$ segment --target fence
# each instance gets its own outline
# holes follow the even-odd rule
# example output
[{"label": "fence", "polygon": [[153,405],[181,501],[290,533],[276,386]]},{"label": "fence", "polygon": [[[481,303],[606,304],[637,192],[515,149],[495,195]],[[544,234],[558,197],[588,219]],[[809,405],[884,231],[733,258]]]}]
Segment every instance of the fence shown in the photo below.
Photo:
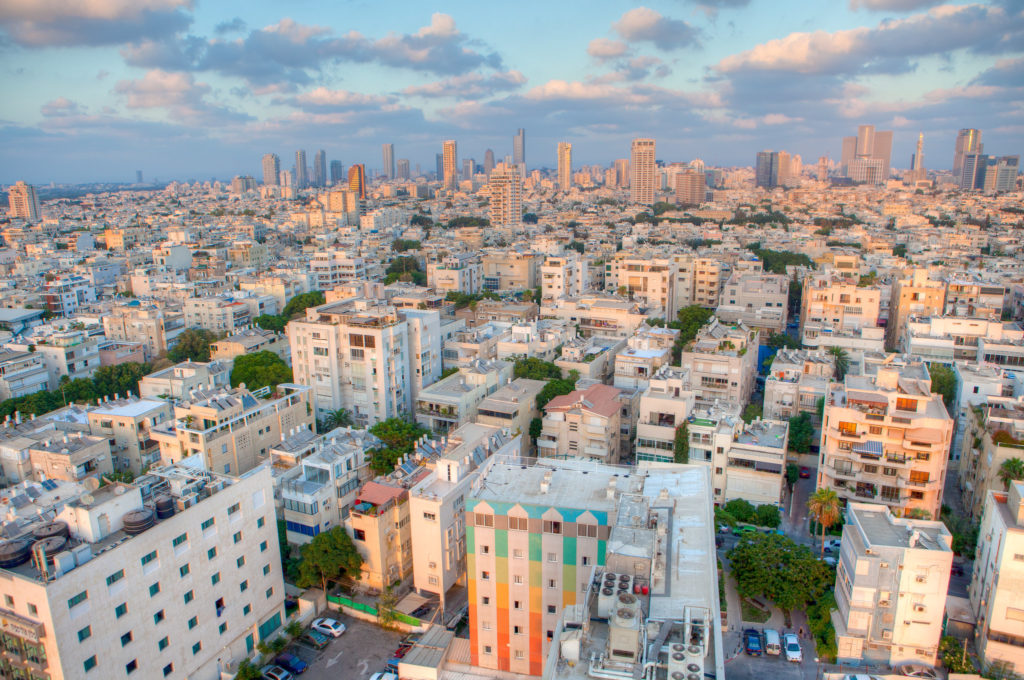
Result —
[{"label": "fence", "polygon": [[[376,607],[372,605],[358,602],[346,597],[333,595],[328,595],[327,600],[331,603],[376,617],[378,616],[378,611]],[[400,622],[413,627],[419,627],[423,625],[419,619],[396,611],[393,613],[396,621]]]}]

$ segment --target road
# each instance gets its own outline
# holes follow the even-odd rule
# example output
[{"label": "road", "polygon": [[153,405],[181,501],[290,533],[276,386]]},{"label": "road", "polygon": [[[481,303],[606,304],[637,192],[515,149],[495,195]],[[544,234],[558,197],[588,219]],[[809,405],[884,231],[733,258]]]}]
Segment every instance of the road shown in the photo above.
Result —
[{"label": "road", "polygon": [[328,614],[346,624],[347,630],[345,634],[332,640],[326,648],[318,652],[307,647],[299,647],[295,652],[311,665],[301,679],[306,680],[368,680],[376,672],[383,671],[386,663],[393,655],[403,634],[395,632],[386,631],[373,624],[337,614]]}]

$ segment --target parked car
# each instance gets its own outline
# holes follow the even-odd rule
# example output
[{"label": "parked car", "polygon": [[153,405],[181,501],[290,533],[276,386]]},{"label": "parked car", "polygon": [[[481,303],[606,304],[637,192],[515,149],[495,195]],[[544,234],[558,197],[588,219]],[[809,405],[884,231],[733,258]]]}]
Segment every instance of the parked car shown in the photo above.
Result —
[{"label": "parked car", "polygon": [[388,672],[378,672],[371,676],[370,680],[400,680],[396,674]]},{"label": "parked car", "polygon": [[719,525],[718,530],[721,533],[726,534],[730,532],[730,526],[726,524],[721,524],[723,525]]},{"label": "parked car", "polygon": [[805,466],[801,466],[799,470],[799,477],[806,479],[811,477],[811,469]]},{"label": "parked car", "polygon": [[412,645],[419,641],[422,635],[418,633],[409,633],[402,638],[399,645]]},{"label": "parked car", "polygon": [[346,627],[343,623],[331,618],[316,618],[310,627],[324,635],[332,637],[339,637],[346,631]]},{"label": "parked car", "polygon": [[896,673],[905,677],[916,678],[922,678],[928,680],[936,680],[939,676],[937,672],[932,668],[922,664],[912,663],[906,663],[896,667],[895,670]]},{"label": "parked car", "polygon": [[329,639],[324,635],[316,630],[310,629],[300,637],[300,641],[313,647],[318,650],[325,648],[329,643]]},{"label": "parked car", "polygon": [[785,536],[785,532],[779,528],[772,528],[766,527],[761,530],[766,534],[773,534],[781,536]]},{"label": "parked car", "polygon": [[279,666],[284,668],[295,675],[300,675],[306,671],[308,667],[307,663],[297,656],[290,653],[286,652],[278,655],[275,659],[275,663]]},{"label": "parked car", "polygon": [[287,670],[275,665],[268,665],[261,668],[261,675],[264,680],[292,680],[293,676]]},{"label": "parked car", "polygon": [[779,634],[775,629],[764,629],[764,650],[766,654],[776,656],[780,655],[782,652],[781,642]]},{"label": "parked car", "polygon": [[826,539],[824,545],[824,552],[839,552],[841,545],[841,539],[837,538],[832,538],[830,539]]},{"label": "parked car", "polygon": [[836,567],[838,562],[836,557],[829,555],[824,556],[824,557],[818,558],[829,566]]},{"label": "parked car", "polygon": [[385,667],[385,673],[392,673],[397,676],[398,674],[398,665],[401,661],[401,658],[395,657],[388,661]]},{"label": "parked car", "polygon": [[798,638],[795,634],[789,633],[783,636],[783,645],[787,661],[796,662],[802,662],[802,652]]},{"label": "parked car", "polygon": [[763,646],[761,640],[760,635],[756,629],[750,628],[743,631],[744,650],[747,655],[754,656],[761,656],[763,653]]},{"label": "parked car", "polygon": [[757,528],[751,525],[745,524],[738,524],[732,528],[732,533],[737,536],[742,536],[748,534],[757,532]]},{"label": "parked car", "polygon": [[846,674],[842,680],[881,680],[880,676],[865,674]]}]

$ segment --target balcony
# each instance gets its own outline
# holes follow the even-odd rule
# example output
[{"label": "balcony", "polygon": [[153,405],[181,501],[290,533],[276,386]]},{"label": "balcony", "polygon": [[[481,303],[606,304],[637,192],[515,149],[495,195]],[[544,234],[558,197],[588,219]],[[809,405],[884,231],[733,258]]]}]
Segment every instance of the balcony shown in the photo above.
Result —
[{"label": "balcony", "polygon": [[553,450],[557,448],[557,442],[553,439],[548,439],[538,438],[536,443],[540,448]]}]

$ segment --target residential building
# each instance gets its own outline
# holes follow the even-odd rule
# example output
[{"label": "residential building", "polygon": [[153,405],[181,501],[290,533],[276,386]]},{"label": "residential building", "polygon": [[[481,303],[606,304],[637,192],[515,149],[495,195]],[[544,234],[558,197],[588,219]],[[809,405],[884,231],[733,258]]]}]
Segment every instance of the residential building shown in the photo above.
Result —
[{"label": "residential building", "polygon": [[789,279],[785,275],[735,272],[726,282],[715,314],[723,323],[738,323],[767,332],[784,333],[786,329],[788,308]]},{"label": "residential building", "polygon": [[978,533],[979,538],[969,592],[972,612],[976,623],[973,642],[982,663],[982,669],[985,674],[1012,677],[1024,671],[1024,633],[1020,612],[1024,612],[1024,595],[1018,585],[1024,577],[1024,514],[1021,507],[1024,494],[1024,482],[1014,480],[1006,491],[990,491],[985,494],[984,508]]},{"label": "residential building", "polygon": [[19,218],[31,223],[39,222],[42,214],[37,194],[34,186],[27,184],[23,181],[18,181],[8,188],[9,215],[14,218]]},{"label": "residential building", "polygon": [[1007,491],[999,475],[1001,466],[1008,460],[1015,458],[1024,458],[1024,400],[1018,397],[1004,396],[1002,388],[999,394],[982,399],[976,404],[964,409],[963,429],[959,447],[960,451],[958,482],[960,486],[962,506],[969,517],[976,520],[981,516],[990,491]]},{"label": "residential building", "polygon": [[55,432],[52,436],[44,438],[29,446],[28,451],[34,479],[41,482],[46,479],[53,479],[74,482],[81,482],[90,477],[98,481],[104,476],[113,472],[111,451],[108,439],[75,432],[59,435]]},{"label": "residential building", "polygon": [[365,166],[362,164],[354,164],[349,168],[348,175],[348,187],[350,191],[358,196],[362,200],[366,200],[366,183]]},{"label": "residential building", "polygon": [[290,350],[285,336],[273,331],[253,327],[242,330],[211,343],[211,360],[220,360],[231,361],[240,356],[265,351],[273,352],[287,362],[291,360]]},{"label": "residential building", "polygon": [[311,387],[316,418],[324,418],[328,414],[343,408],[348,409],[357,425],[368,427],[382,420],[412,411],[412,383],[410,375],[408,324],[394,307],[360,299],[350,299],[306,309],[306,319],[292,320],[286,329],[291,349],[293,374],[296,382]]},{"label": "residential building", "polygon": [[95,303],[97,299],[95,288],[87,278],[79,275],[65,275],[48,282],[46,286],[44,296],[47,307],[53,314],[65,318],[73,316],[83,307]]},{"label": "residential building", "polygon": [[[30,351],[39,355],[47,369],[49,385],[56,387],[65,375],[70,380],[80,379],[90,379],[101,364],[99,353],[99,339],[82,330],[56,331],[49,329],[44,335],[33,332],[25,335],[23,342],[9,343],[8,347],[13,350]],[[38,327],[35,331],[47,327]]]},{"label": "residential building", "polygon": [[571,371],[576,370],[581,379],[592,379],[602,382],[610,382],[614,372],[615,358],[626,345],[626,339],[592,335],[588,337],[580,337],[563,344],[561,354],[554,362],[562,371],[563,377],[568,377]]},{"label": "residential building", "polygon": [[490,201],[489,205],[491,226],[495,228],[516,228],[522,223],[522,178],[518,170],[514,168],[508,168],[503,164],[499,163],[491,173],[488,182]]},{"label": "residential building", "polygon": [[956,362],[985,363],[1008,367],[1024,366],[1024,331],[1018,322],[1005,322],[980,318],[966,318],[954,316],[934,316],[925,318],[911,318],[906,322],[900,346],[903,352],[925,361],[937,361],[950,364]]},{"label": "residential building", "polygon": [[655,139],[633,139],[631,146],[630,171],[630,199],[631,203],[651,206],[655,203],[656,165]]},{"label": "residential building", "polygon": [[513,364],[507,361],[479,360],[467,366],[460,367],[457,372],[421,389],[415,403],[415,415],[417,423],[433,432],[442,434],[474,420],[477,413],[477,407],[484,398],[506,384],[511,380]]},{"label": "residential building", "polygon": [[874,375],[846,375],[843,382],[833,382],[825,402],[817,487],[834,489],[843,501],[872,502],[886,505],[899,516],[918,516],[937,517],[940,509],[954,424],[939,395],[931,392],[931,379],[924,363],[913,362],[901,367],[885,365],[877,367]]},{"label": "residential building", "polygon": [[279,396],[259,401],[271,395],[268,387],[252,393],[241,385],[235,389],[198,390],[174,404],[174,419],[150,427],[150,436],[159,443],[161,459],[166,463],[176,463],[187,457],[199,455],[208,470],[222,471],[226,474],[243,474],[269,459],[269,449],[281,441],[284,434],[293,427],[313,427],[312,388],[283,382],[277,388]]},{"label": "residential building", "polygon": [[556,358],[556,351],[566,342],[570,341],[576,337],[575,326],[566,321],[558,319],[542,319],[514,324],[498,338],[496,346],[496,357],[500,360],[513,361],[522,358],[535,357],[545,361],[551,361]]},{"label": "residential building", "polygon": [[800,317],[801,325],[801,340],[805,345],[818,346],[816,340],[819,336],[853,331],[879,326],[881,295],[880,289],[875,286],[860,286],[836,275],[828,274],[816,274],[805,278]]},{"label": "residential building", "polygon": [[566,395],[554,397],[544,408],[542,431],[537,440],[538,456],[546,458],[578,458],[614,464],[620,461],[620,408],[618,398],[622,391],[609,385],[595,384],[584,390],[575,390]]},{"label": "residential building", "polygon": [[0,401],[21,397],[50,388],[49,373],[41,355],[32,352],[3,349],[0,352]]},{"label": "residential building", "polygon": [[488,250],[483,253],[482,262],[483,290],[495,292],[518,292],[524,289],[532,289],[536,287],[538,271],[542,261],[542,255],[529,251],[522,252],[514,250]]},{"label": "residential building", "polygon": [[[15,537],[21,549],[0,573],[0,590],[5,596],[5,645],[8,668],[31,668],[33,676],[50,678],[121,677],[127,674],[145,678],[174,677],[217,680],[282,628],[284,589],[273,509],[269,469],[265,466],[242,477],[216,475],[189,465],[156,468],[130,484],[112,484],[87,493],[82,486],[74,493],[50,480],[35,486],[20,507],[6,506],[5,535]],[[40,571],[27,546],[43,535],[55,551]]]},{"label": "residential building", "polygon": [[173,411],[170,402],[162,400],[127,397],[120,399],[105,400],[101,405],[88,409],[89,432],[94,436],[106,438],[110,445],[111,465],[114,472],[130,471],[135,476],[160,461],[160,447],[151,435],[151,428],[172,419]]},{"label": "residential building", "polygon": [[930,279],[926,269],[916,268],[909,279],[896,278],[893,283],[889,307],[889,315],[886,330],[886,343],[888,350],[896,349],[903,335],[908,318],[912,316],[924,317],[941,315],[944,309],[946,286],[945,282]]},{"label": "residential building", "polygon": [[540,283],[543,301],[577,297],[586,293],[589,287],[589,266],[587,261],[577,254],[570,253],[562,256],[547,256],[540,268]]},{"label": "residential building", "polygon": [[572,188],[572,144],[568,142],[559,142],[557,146],[557,166],[558,188],[560,192],[569,192]]},{"label": "residential building", "polygon": [[[782,505],[788,440],[788,422],[783,420],[756,419],[747,425],[741,418],[730,421],[733,428],[731,443],[727,437],[724,455],[725,468],[722,501],[727,502],[734,499],[744,499],[756,506],[761,504]],[[716,448],[715,469],[712,476],[714,482],[719,483],[723,480],[720,470],[721,457]]]},{"label": "residential building", "polygon": [[997,321],[1001,318],[1004,306],[1007,291],[1006,286],[998,283],[965,277],[950,277],[947,283],[945,302],[945,314],[951,316],[981,318]]},{"label": "residential building", "polygon": [[838,612],[832,618],[836,631],[839,663],[896,666],[905,662],[932,666],[936,665],[953,557],[951,534],[942,522],[894,517],[887,507],[851,501],[847,506],[836,576],[835,597]]},{"label": "residential building", "polygon": [[353,257],[344,251],[332,249],[316,253],[310,261],[309,268],[314,277],[313,284],[315,290],[330,290],[342,284],[367,278],[366,262],[360,257]]},{"label": "residential building", "polygon": [[104,314],[102,320],[105,337],[109,340],[140,343],[144,349],[147,361],[163,355],[176,344],[178,338],[186,326],[183,312],[163,309],[150,305],[122,305],[115,307],[109,314]]},{"label": "residential building", "polygon": [[626,296],[640,301],[650,308],[653,315],[674,319],[679,307],[675,297],[675,288],[672,283],[676,276],[676,265],[672,260],[664,258],[649,258],[620,253],[605,264],[605,291]]},{"label": "residential building", "polygon": [[677,254],[672,256],[676,269],[674,301],[677,308],[693,305],[709,308],[716,308],[720,302],[720,293],[728,274],[728,265],[713,258]]},{"label": "residential building", "polygon": [[497,343],[499,338],[510,328],[511,324],[491,321],[471,328],[465,328],[457,330],[453,333],[451,339],[445,341],[443,347],[443,366],[445,370],[455,367],[468,366],[479,360],[493,360],[497,358]]},{"label": "residential building", "polygon": [[364,586],[382,591],[396,583],[405,581],[413,572],[409,490],[399,485],[374,481],[369,481],[357,492],[355,500],[345,521],[345,526],[363,560],[359,582]]},{"label": "residential building", "polygon": [[826,397],[829,385],[834,375],[835,355],[823,350],[796,350],[780,348],[774,356],[765,381],[763,409],[764,419],[788,420],[802,413],[807,413],[816,417],[818,402]]},{"label": "residential building", "polygon": [[184,301],[184,324],[190,328],[202,328],[218,333],[233,333],[251,325],[252,320],[256,315],[251,314],[250,307],[243,302],[226,295],[220,295],[201,298],[189,298]]},{"label": "residential building", "polygon": [[262,161],[262,166],[263,184],[269,186],[279,186],[280,182],[279,178],[280,174],[280,159],[276,154],[268,153],[263,156]]},{"label": "residential building", "polygon": [[481,292],[482,280],[482,268],[478,257],[474,254],[465,254],[449,254],[439,261],[427,263],[427,285],[438,292],[444,294],[451,292],[474,294]]},{"label": "residential building", "polygon": [[168,368],[144,376],[139,382],[139,396],[143,398],[156,398],[178,400],[186,399],[194,390],[216,390],[230,386],[230,364],[217,360],[207,362],[185,361]]},{"label": "residential building", "polygon": [[678,369],[665,364],[651,376],[648,384],[641,394],[638,407],[637,437],[634,450],[637,461],[675,462],[675,441],[679,430],[686,421],[694,407],[694,394],[689,388],[688,374]]},{"label": "residential building", "polygon": [[517,378],[485,397],[478,405],[475,420],[478,424],[507,429],[513,435],[522,435],[520,439],[522,448],[521,455],[525,456],[529,455],[530,444],[529,429],[531,421],[538,416],[539,412],[536,405],[536,398],[548,381],[523,378]]},{"label": "residential building", "polygon": [[698,403],[704,406],[718,401],[730,401],[742,404],[747,402],[753,389],[758,368],[757,359],[760,343],[760,335],[758,331],[747,328],[744,324],[727,325],[712,317],[711,321],[702,328],[695,339],[685,346],[680,356],[680,366],[689,373],[691,384]]},{"label": "residential building", "polygon": [[678,330],[665,327],[650,327],[644,324],[627,340],[626,345],[615,357],[613,385],[621,389],[646,389],[649,381],[659,368],[671,363],[674,344],[679,334]]},{"label": "residential building", "polygon": [[443,152],[441,165],[443,176],[438,179],[442,179],[442,186],[445,190],[454,191],[457,185],[457,144],[455,140],[446,140],[443,144]]}]

